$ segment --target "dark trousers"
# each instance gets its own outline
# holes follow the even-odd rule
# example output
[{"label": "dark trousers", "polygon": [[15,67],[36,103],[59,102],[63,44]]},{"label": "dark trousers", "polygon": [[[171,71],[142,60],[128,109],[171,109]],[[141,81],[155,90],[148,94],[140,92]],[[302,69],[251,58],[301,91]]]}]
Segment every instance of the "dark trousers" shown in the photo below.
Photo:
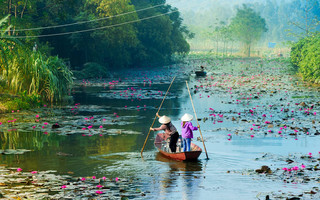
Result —
[{"label": "dark trousers", "polygon": [[179,136],[178,132],[177,132],[172,135],[171,136],[171,137],[169,145],[171,152],[174,152],[172,153],[176,152],[177,144],[177,143]]}]

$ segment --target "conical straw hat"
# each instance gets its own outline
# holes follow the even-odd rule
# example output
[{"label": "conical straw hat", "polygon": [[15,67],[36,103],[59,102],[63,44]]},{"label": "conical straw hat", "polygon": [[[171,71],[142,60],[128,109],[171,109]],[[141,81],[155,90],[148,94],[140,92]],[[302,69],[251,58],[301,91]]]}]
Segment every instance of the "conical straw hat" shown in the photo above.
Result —
[{"label": "conical straw hat", "polygon": [[181,117],[181,121],[191,121],[193,118],[193,116],[187,113],[185,114]]},{"label": "conical straw hat", "polygon": [[164,115],[159,118],[159,122],[162,124],[166,124],[172,121],[171,120],[169,117],[168,117]]}]

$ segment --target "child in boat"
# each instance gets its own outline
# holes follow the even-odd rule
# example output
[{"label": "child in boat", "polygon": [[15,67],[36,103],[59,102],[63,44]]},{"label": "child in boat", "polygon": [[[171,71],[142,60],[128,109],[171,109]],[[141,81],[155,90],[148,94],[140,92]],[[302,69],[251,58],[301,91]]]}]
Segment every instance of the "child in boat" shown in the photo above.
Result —
[{"label": "child in boat", "polygon": [[194,127],[191,122],[191,121],[193,118],[193,116],[189,114],[185,113],[181,118],[181,125],[182,131],[181,131],[183,143],[183,152],[190,151],[191,141],[191,140],[193,137],[193,131],[195,130],[199,130],[197,129],[201,127],[200,126]]},{"label": "child in boat", "polygon": [[165,115],[161,116],[157,113],[156,112],[156,116],[159,117],[159,121],[162,125],[158,128],[152,128],[151,126],[150,130],[155,131],[157,131],[164,130],[166,135],[169,137],[170,137],[169,147],[171,151],[171,152],[175,153],[176,152],[178,137],[179,139],[179,134],[175,126],[171,123],[171,119]]}]

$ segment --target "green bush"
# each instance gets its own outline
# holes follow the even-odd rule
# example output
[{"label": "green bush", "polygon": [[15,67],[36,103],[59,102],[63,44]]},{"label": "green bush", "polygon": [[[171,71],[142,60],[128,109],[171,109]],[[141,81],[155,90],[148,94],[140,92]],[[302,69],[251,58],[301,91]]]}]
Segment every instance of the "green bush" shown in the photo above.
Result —
[{"label": "green bush", "polygon": [[309,37],[305,38],[299,41],[292,47],[291,56],[291,60],[292,64],[298,68],[298,71],[301,76],[304,80],[309,81],[315,83],[320,83],[320,33],[319,33]]},{"label": "green bush", "polygon": [[56,56],[52,56],[48,57],[44,56],[39,52],[33,52],[22,50],[19,55],[15,55],[8,61],[9,65],[9,69],[3,69],[2,73],[2,77],[5,79],[10,90],[16,94],[25,91],[30,95],[38,95],[47,102],[61,101],[68,92],[73,82],[72,76],[72,72],[68,68],[62,59],[61,59]]},{"label": "green bush", "polygon": [[13,110],[25,110],[33,108],[40,107],[42,104],[43,106],[43,101],[41,99],[40,95],[34,95],[36,94],[30,95],[29,96],[26,90],[18,95],[2,94],[1,93],[0,100],[0,113],[10,112]]},{"label": "green bush", "polygon": [[86,76],[82,78],[85,78],[108,77],[109,75],[107,68],[97,63],[91,62],[88,63],[84,64],[84,68],[81,72],[81,73]]}]

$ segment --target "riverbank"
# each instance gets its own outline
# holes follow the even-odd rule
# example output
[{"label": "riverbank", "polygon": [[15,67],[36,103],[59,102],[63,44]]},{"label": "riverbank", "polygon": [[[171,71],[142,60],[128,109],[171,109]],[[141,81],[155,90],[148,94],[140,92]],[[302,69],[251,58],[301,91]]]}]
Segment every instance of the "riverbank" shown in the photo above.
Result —
[{"label": "riverbank", "polygon": [[8,113],[13,112],[18,112],[22,110],[26,110],[40,107],[40,106],[42,102],[38,97],[29,95],[22,94],[18,95],[14,94],[11,94],[7,92],[4,92],[0,94],[0,114]]}]

